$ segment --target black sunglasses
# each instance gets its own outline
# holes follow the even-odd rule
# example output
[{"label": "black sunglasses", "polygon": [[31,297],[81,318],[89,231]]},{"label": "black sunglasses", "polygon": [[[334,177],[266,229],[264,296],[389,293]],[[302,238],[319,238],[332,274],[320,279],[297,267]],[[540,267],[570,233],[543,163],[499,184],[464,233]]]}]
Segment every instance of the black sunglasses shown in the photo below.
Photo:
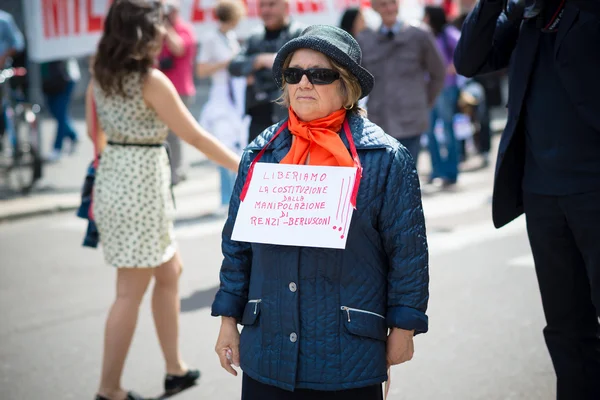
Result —
[{"label": "black sunglasses", "polygon": [[283,75],[286,83],[291,84],[298,84],[304,75],[306,75],[310,83],[314,85],[325,85],[330,84],[339,79],[340,79],[340,73],[332,69],[318,68],[305,69],[295,68],[288,68],[284,70]]}]

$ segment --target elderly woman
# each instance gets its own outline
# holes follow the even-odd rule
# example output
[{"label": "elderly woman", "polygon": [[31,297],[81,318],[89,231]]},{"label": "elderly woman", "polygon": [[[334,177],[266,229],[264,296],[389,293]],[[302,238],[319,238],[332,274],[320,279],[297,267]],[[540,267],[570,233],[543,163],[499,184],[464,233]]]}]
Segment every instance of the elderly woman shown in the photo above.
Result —
[{"label": "elderly woman", "polygon": [[[243,369],[242,400],[306,399],[382,400],[381,383],[387,379],[387,367],[411,360],[413,353],[413,335],[428,331],[428,320],[425,314],[428,298],[428,255],[419,183],[413,160],[404,147],[363,116],[356,102],[369,93],[374,83],[372,75],[361,66],[361,49],[351,35],[334,26],[310,26],[301,35],[283,46],[276,57],[273,68],[274,79],[283,90],[282,102],[289,106],[289,118],[269,128],[244,152],[230,206],[229,217],[223,232],[223,262],[221,270],[221,286],[212,305],[212,315],[223,317],[216,348],[222,367],[234,375],[238,375],[232,364]],[[337,249],[237,242],[231,239],[240,204],[240,197],[252,162],[263,149],[260,162],[320,166],[356,166],[351,152],[356,152],[363,169],[345,249]],[[244,325],[240,338],[237,323]]]}]

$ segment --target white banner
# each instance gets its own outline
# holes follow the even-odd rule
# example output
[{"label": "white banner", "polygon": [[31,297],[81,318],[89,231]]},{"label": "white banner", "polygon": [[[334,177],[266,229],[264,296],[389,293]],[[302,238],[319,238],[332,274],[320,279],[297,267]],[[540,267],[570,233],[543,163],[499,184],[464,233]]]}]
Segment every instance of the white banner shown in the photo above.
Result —
[{"label": "white banner", "polygon": [[[103,28],[103,21],[112,0],[23,0],[25,13],[26,33],[29,47],[28,54],[32,60],[38,62],[90,55],[94,53]],[[370,0],[290,0],[290,12],[293,18],[308,25],[319,24],[327,24],[338,25],[342,12],[349,7],[366,7],[366,19],[369,26],[378,26],[379,18],[370,8]],[[181,0],[181,16],[195,27],[197,38],[201,38],[203,33],[216,26],[213,10],[216,0]],[[261,23],[257,13],[258,0],[242,0],[247,4],[248,12],[247,18],[241,22],[238,31],[241,38],[246,37],[251,30]],[[408,19],[420,18],[423,3],[432,0],[403,0],[400,9],[403,18]]]},{"label": "white banner", "polygon": [[[94,53],[103,28],[103,21],[111,2],[110,0],[23,0],[24,4],[29,52],[29,57],[34,61],[38,62],[90,55]],[[290,11],[293,18],[306,24],[338,24],[342,11],[350,6],[369,5],[368,0],[290,0]],[[181,0],[181,17],[192,23],[195,28],[197,38],[201,38],[203,32],[216,26],[213,10],[216,0]],[[260,23],[257,13],[257,0],[245,0],[248,7],[248,15],[240,24],[238,32],[242,38]]]},{"label": "white banner", "polygon": [[313,166],[282,164],[257,163],[244,200],[240,204],[231,239],[236,241],[285,245],[345,249],[347,236],[354,209],[350,202],[354,188],[357,168],[352,167]]}]

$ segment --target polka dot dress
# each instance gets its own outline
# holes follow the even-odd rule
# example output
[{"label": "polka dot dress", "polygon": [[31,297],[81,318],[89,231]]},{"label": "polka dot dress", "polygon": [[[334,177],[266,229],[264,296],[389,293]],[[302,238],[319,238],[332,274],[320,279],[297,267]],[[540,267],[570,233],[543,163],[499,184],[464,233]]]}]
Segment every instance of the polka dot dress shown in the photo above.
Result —
[{"label": "polka dot dress", "polygon": [[[94,196],[94,213],[106,262],[116,267],[157,267],[172,258],[176,249],[173,230],[174,207],[170,190],[170,165],[165,147],[108,146],[102,154],[95,181]],[[123,143],[156,144],[166,141],[168,129],[153,110],[145,104],[142,94],[142,84],[138,74],[133,74],[124,79],[124,88],[128,97],[115,95],[107,97],[98,85],[93,85],[99,123],[109,141]]]}]

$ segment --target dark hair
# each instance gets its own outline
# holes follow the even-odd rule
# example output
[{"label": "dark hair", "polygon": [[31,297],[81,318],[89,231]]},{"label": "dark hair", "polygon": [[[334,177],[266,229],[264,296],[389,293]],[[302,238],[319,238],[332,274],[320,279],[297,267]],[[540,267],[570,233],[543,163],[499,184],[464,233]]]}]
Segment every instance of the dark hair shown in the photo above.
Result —
[{"label": "dark hair", "polygon": [[245,7],[243,3],[239,0],[219,0],[214,10],[216,18],[221,22],[225,23],[241,19],[245,14]]},{"label": "dark hair", "polygon": [[344,30],[348,33],[354,36],[353,29],[354,23],[356,19],[360,12],[360,9],[356,7],[353,7],[346,9],[342,16],[340,24],[340,28]]},{"label": "dark hair", "polygon": [[445,12],[443,8],[438,6],[426,6],[424,10],[425,15],[429,16],[429,24],[433,33],[436,37],[442,33],[448,21]]},{"label": "dark hair", "polygon": [[100,40],[94,62],[93,69],[94,78],[104,92],[108,95],[120,95],[127,96],[123,88],[123,80],[129,73],[140,73],[140,78],[144,79],[153,65],[162,45],[162,36],[160,30],[163,20],[162,8],[160,1],[134,0],[115,0],[112,4],[106,17],[103,34]]}]

